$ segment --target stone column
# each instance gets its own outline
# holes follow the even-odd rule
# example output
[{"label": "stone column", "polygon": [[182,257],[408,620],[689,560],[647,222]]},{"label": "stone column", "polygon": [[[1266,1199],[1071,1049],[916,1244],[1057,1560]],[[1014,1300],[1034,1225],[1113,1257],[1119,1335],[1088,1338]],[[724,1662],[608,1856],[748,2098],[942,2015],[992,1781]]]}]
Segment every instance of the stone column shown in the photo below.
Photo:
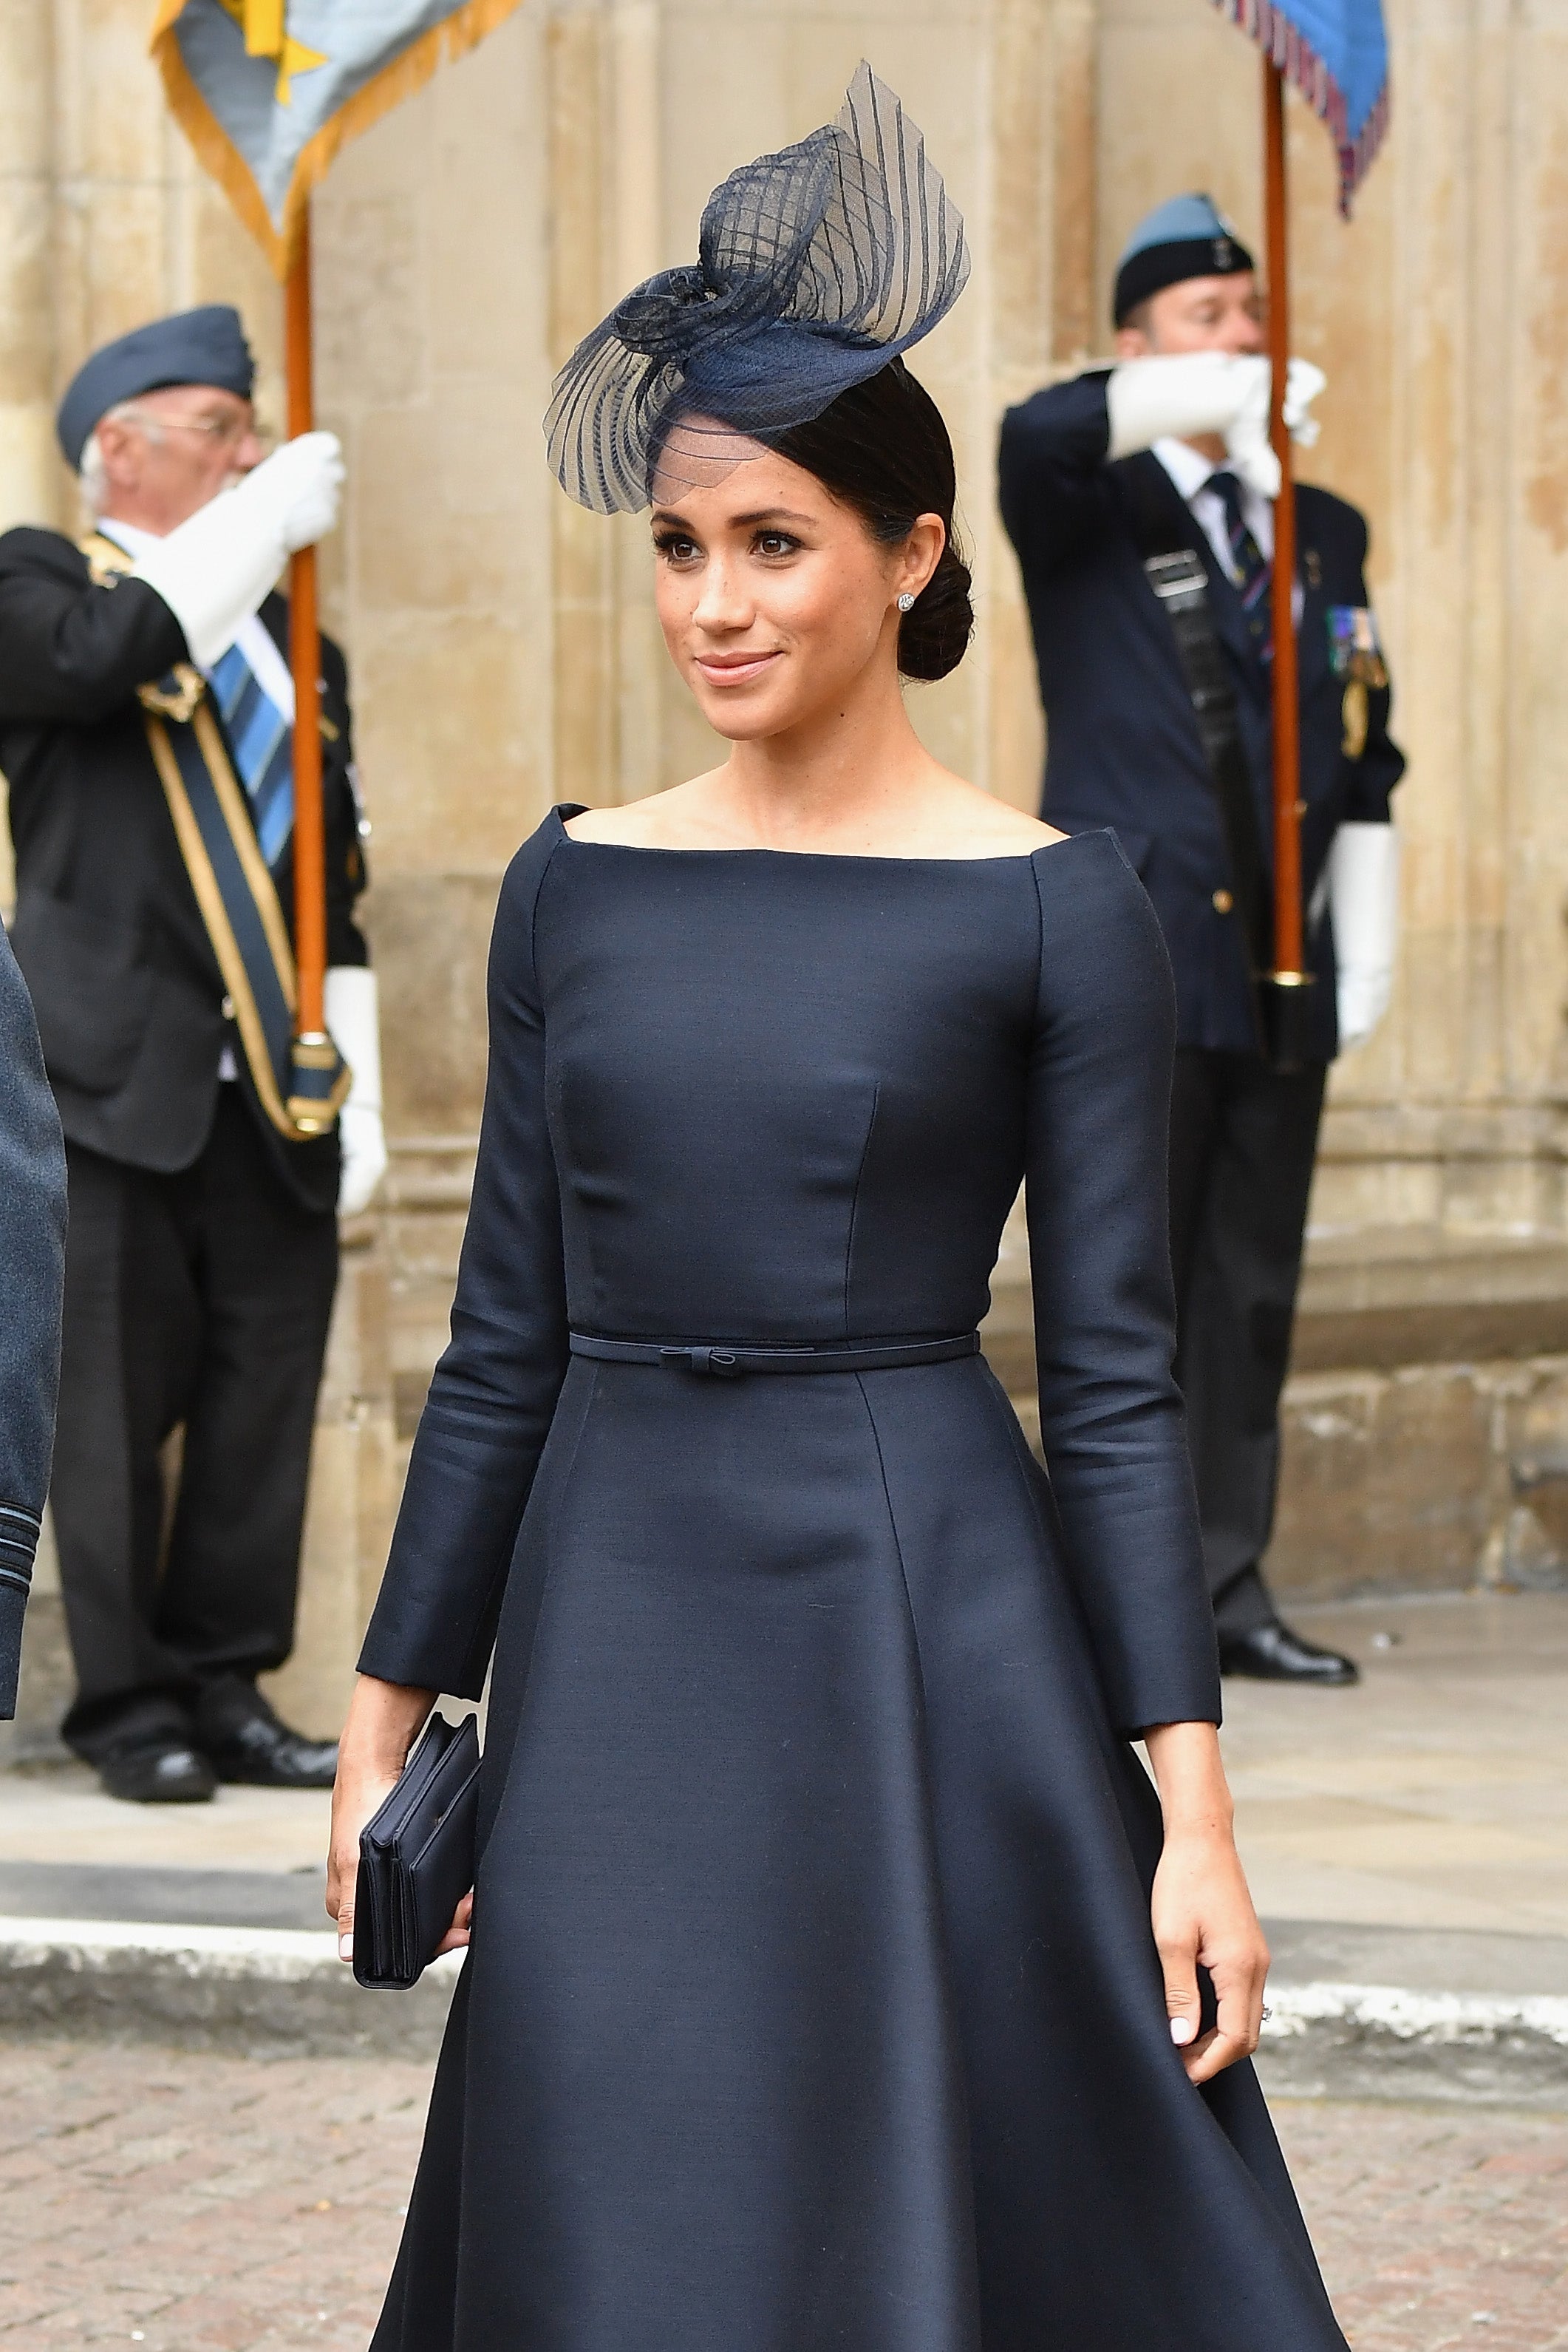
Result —
[{"label": "stone column", "polygon": [[[1561,816],[1565,688],[1552,640],[1568,557],[1568,459],[1561,394],[1567,252],[1560,234],[1568,151],[1563,33],[1552,16],[1527,19],[1474,0],[1392,0],[1387,13],[1395,70],[1393,131],[1346,226],[1335,217],[1332,149],[1322,124],[1291,102],[1295,344],[1328,370],[1321,443],[1301,469],[1361,504],[1373,523],[1372,581],[1396,679],[1396,730],[1412,762],[1397,803],[1406,850],[1405,932],[1394,1011],[1375,1041],[1335,1069],[1313,1216],[1319,1225],[1548,1232],[1562,1225],[1568,834]],[[1260,229],[1257,53],[1218,13],[1171,10],[1159,0],[1100,0],[1099,278],[1106,282],[1121,239],[1142,210],[1177,188],[1207,185],[1250,239]]]},{"label": "stone column", "polygon": [[[281,422],[281,302],[263,259],[167,116],[161,84],[146,55],[146,0],[0,0],[0,110],[5,162],[0,195],[0,528],[23,520],[76,528],[75,493],[53,441],[53,406],[64,382],[95,345],[170,310],[213,299],[237,302],[260,361],[258,400],[274,423]],[[278,1683],[280,1703],[322,1731],[339,1719],[363,1620],[383,1559],[392,1494],[392,1433],[384,1257],[374,1220],[363,1221],[345,1262],[321,1401],[304,1559],[298,1651]],[[45,1743],[70,1690],[52,1546],[45,1544],[29,1614],[22,1718],[7,1746]],[[0,877],[0,897],[10,901],[9,874]],[[332,617],[340,625],[344,601],[340,590]]]},{"label": "stone column", "polygon": [[335,1736],[352,1688],[354,1663],[384,1565],[398,1490],[389,1334],[389,1266],[378,1219],[363,1219],[344,1254],[316,1422],[295,1653],[287,1665],[265,1685],[285,1719],[319,1736]]},{"label": "stone column", "polygon": [[985,782],[997,794],[1030,812],[1038,808],[1043,743],[1029,622],[1018,571],[995,511],[995,495],[985,471],[994,467],[994,435],[999,412],[1083,360],[1093,338],[1097,36],[1095,0],[1003,0],[994,12],[989,144],[992,181],[988,246],[990,363],[987,374],[992,440],[976,453],[979,477],[965,501],[972,524],[985,521],[984,632],[977,651],[984,664],[987,698]]},{"label": "stone column", "polygon": [[[661,7],[658,0],[555,0],[548,29],[551,208],[546,259],[549,289],[549,352],[552,373],[622,292],[668,262],[660,187]],[[670,781],[661,758],[663,666],[647,577],[645,525],[634,519],[604,520],[580,508],[551,484],[552,548],[555,564],[556,798],[601,804],[632,801]]]},{"label": "stone column", "polygon": [[54,145],[54,30],[49,13],[36,0],[0,0],[0,152],[6,160],[0,180],[0,530],[23,521],[53,521],[59,488],[52,426],[54,341],[50,278]]}]

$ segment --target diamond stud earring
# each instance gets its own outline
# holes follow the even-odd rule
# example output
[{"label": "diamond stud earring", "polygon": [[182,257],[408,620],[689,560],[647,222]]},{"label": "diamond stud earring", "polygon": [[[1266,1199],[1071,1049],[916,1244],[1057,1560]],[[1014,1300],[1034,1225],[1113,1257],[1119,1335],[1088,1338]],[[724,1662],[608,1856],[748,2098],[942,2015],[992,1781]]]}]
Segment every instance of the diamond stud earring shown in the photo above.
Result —
[{"label": "diamond stud earring", "polygon": [[916,600],[912,593],[906,592],[900,594],[897,599],[897,609],[904,614],[908,614]]}]

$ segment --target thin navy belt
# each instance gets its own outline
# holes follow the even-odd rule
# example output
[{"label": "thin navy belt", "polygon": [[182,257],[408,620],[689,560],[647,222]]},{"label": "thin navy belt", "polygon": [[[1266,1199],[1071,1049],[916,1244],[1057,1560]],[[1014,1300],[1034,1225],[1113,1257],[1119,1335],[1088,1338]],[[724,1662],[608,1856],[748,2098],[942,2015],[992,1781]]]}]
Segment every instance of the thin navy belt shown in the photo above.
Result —
[{"label": "thin navy belt", "polygon": [[569,1334],[572,1354],[603,1361],[688,1371],[700,1377],[735,1378],[752,1373],[849,1373],[931,1364],[968,1357],[980,1352],[978,1332],[907,1344],[847,1344],[820,1348],[777,1349],[713,1343],[697,1344],[627,1341],[598,1338],[575,1332]]}]

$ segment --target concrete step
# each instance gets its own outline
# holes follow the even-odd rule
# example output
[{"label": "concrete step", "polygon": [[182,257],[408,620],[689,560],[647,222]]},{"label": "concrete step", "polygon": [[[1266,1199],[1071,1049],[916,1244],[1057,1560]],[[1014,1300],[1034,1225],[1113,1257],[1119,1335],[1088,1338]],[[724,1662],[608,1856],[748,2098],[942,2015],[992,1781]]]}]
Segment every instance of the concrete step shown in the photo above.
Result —
[{"label": "concrete step", "polygon": [[361,1990],[339,1956],[332,1930],[13,1916],[0,1918],[0,2033],[152,2042],[180,2048],[227,2050],[259,2055],[376,2053],[434,2056],[461,1965],[461,1954],[445,1955],[411,1990],[397,1994]]},{"label": "concrete step", "polygon": [[1568,1244],[1554,1237],[1468,1236],[1413,1226],[1314,1235],[1309,1244],[1299,1304],[1291,1369],[1299,1373],[1349,1368],[1377,1370],[1422,1364],[1524,1359],[1568,1353]]},{"label": "concrete step", "polygon": [[[1478,1582],[1511,1590],[1559,1590],[1568,1583],[1568,1247],[1552,1238],[1460,1237],[1416,1227],[1312,1236],[1303,1274],[1291,1368],[1282,1404],[1283,1446],[1277,1531],[1268,1567],[1276,1590],[1295,1603],[1373,1593],[1465,1589]],[[1010,1225],[983,1335],[988,1358],[1032,1432],[1035,1379],[1027,1251]]]},{"label": "concrete step", "polygon": [[[131,2041],[256,2053],[434,2055],[463,1959],[447,1955],[407,1994],[366,1993],[355,1985],[329,1930],[166,1919],[174,1907],[233,1910],[239,1890],[212,1885],[225,1873],[100,1873],[99,1891],[107,1900],[124,1899],[134,1874],[159,1919],[0,1916],[0,2032]],[[1273,1922],[1267,1928],[1275,1958],[1260,2065],[1266,2088],[1278,2095],[1495,2103],[1553,2109],[1568,2102],[1568,1940]],[[78,1871],[78,1895],[89,1892],[90,1873]]]},{"label": "concrete step", "polygon": [[144,1864],[117,1864],[6,1859],[0,1866],[0,1916],[180,1926],[192,1925],[324,1932],[330,1925],[324,1905],[325,1872],[319,1865],[302,1869],[210,1868]]},{"label": "concrete step", "polygon": [[[1315,1235],[1309,1242],[1298,1305],[1291,1368],[1294,1374],[1335,1370],[1389,1370],[1405,1367],[1568,1355],[1568,1245],[1553,1238],[1452,1235],[1421,1226]],[[983,1329],[987,1355],[1009,1391],[1035,1386],[1028,1255],[1015,1238],[993,1279],[993,1307]]]},{"label": "concrete step", "polygon": [[[1318,1233],[1310,1238],[1284,1407],[1284,1449],[1277,1537],[1269,1567],[1277,1589],[1295,1604],[1374,1593],[1459,1590],[1479,1582],[1513,1590],[1557,1590],[1568,1585],[1568,1243],[1555,1236],[1479,1235],[1405,1226]],[[412,1438],[444,1332],[453,1272],[427,1217],[426,1252],[400,1274],[393,1317],[393,1384],[398,1439]],[[1037,1432],[1031,1303],[1024,1223],[1018,1208],[1008,1221],[983,1335],[986,1354],[1033,1438]],[[423,1181],[445,1213],[455,1252],[460,1175],[421,1175],[411,1160],[410,1202]]]},{"label": "concrete step", "polygon": [[1260,2069],[1267,2091],[1277,2095],[1456,2100],[1557,2108],[1568,2103],[1568,1938],[1296,1921],[1264,1922],[1273,1958]]}]

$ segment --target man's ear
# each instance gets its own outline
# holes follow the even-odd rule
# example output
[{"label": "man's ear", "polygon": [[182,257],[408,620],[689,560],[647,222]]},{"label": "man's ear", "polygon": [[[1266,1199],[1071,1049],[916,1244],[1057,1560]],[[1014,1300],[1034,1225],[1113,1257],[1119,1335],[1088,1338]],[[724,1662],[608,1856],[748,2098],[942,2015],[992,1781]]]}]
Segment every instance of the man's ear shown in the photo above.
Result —
[{"label": "man's ear", "polygon": [[111,480],[120,483],[127,481],[136,471],[132,450],[132,432],[120,420],[105,420],[97,429],[99,455],[106,476]]},{"label": "man's ear", "polygon": [[1129,361],[1150,355],[1152,347],[1149,338],[1142,329],[1131,326],[1125,326],[1116,331],[1114,340],[1115,356],[1120,361]]}]

